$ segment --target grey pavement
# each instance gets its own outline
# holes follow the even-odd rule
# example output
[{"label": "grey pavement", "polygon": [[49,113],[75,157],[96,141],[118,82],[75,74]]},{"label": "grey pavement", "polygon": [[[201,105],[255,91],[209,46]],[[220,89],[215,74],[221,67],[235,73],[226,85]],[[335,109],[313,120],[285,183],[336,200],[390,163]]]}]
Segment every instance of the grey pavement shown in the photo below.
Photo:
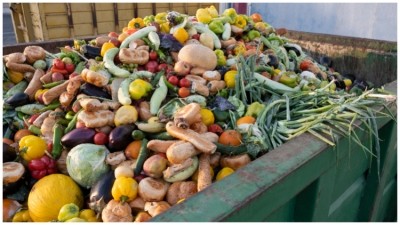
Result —
[{"label": "grey pavement", "polygon": [[9,8],[9,4],[7,3],[3,3],[3,46],[12,45],[17,44],[11,16],[11,11]]}]

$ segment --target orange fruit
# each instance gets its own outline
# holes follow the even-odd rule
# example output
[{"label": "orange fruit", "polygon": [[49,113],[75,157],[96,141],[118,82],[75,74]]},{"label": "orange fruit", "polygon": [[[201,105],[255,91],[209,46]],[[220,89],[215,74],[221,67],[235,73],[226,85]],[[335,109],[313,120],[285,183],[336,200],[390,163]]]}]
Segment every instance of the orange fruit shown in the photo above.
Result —
[{"label": "orange fruit", "polygon": [[250,16],[251,18],[255,23],[260,22],[264,21],[263,20],[261,14],[257,13],[254,13]]},{"label": "orange fruit", "polygon": [[141,140],[136,140],[132,142],[125,148],[125,156],[130,159],[137,159],[140,151],[141,145]]},{"label": "orange fruit", "polygon": [[14,136],[14,142],[18,142],[25,136],[29,135],[33,135],[33,133],[27,129],[21,129],[17,131]]},{"label": "orange fruit", "polygon": [[237,126],[238,125],[245,124],[253,124],[257,121],[256,120],[254,117],[250,116],[244,116],[240,118],[236,121]]},{"label": "orange fruit", "polygon": [[220,136],[218,142],[224,145],[235,146],[237,146],[241,144],[242,137],[240,133],[238,131],[234,130],[225,130]]}]

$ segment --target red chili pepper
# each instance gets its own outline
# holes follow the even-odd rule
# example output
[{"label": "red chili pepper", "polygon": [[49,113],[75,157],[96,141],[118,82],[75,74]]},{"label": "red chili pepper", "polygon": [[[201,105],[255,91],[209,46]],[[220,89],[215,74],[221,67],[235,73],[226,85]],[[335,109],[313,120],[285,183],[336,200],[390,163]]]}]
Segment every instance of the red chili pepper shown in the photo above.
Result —
[{"label": "red chili pepper", "polygon": [[30,173],[33,178],[38,180],[47,175],[52,174],[57,172],[57,170],[56,161],[46,155],[44,155],[44,156],[38,159],[31,160],[28,164],[28,167],[30,171]]},{"label": "red chili pepper", "polygon": [[64,69],[61,70],[56,68],[54,66],[51,68],[51,72],[54,72],[52,73],[57,72],[58,72],[64,75],[68,74],[68,71]]},{"label": "red chili pepper", "polygon": [[208,126],[208,131],[211,132],[218,134],[218,135],[222,133],[223,131],[223,130],[220,125],[216,124],[212,124]]}]

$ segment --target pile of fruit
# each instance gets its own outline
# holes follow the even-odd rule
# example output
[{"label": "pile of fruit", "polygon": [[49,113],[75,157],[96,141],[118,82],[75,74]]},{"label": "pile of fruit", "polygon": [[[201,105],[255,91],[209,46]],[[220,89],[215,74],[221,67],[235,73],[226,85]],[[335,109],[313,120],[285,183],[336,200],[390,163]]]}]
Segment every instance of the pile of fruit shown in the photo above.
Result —
[{"label": "pile of fruit", "polygon": [[392,102],[394,97],[351,77],[345,77],[331,69],[329,59],[316,61],[303,52],[300,46],[290,43],[256,13],[250,16],[239,14],[232,8],[226,9],[220,16],[214,6],[198,9],[194,17],[173,11],[132,19],[121,33],[113,32],[90,41],[74,40],[74,45],[61,47],[59,53],[53,54],[38,46],[28,46],[23,51],[4,56],[3,97],[3,217],[3,221],[118,222],[146,221],[224,178],[262,155],[304,132],[309,132],[333,146],[336,135],[348,135],[344,131],[350,130],[354,119],[375,118],[373,110],[365,109],[370,106]]}]

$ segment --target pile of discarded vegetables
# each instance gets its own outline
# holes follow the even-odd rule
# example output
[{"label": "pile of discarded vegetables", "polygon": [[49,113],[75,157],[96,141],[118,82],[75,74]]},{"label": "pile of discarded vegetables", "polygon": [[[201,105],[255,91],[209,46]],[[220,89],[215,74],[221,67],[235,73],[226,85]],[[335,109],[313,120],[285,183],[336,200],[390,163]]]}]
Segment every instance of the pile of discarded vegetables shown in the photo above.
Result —
[{"label": "pile of discarded vegetables", "polygon": [[299,45],[290,43],[256,13],[249,16],[239,14],[232,8],[226,9],[220,16],[214,6],[198,9],[194,17],[173,11],[132,19],[121,33],[113,32],[90,41],[74,40],[73,46],[63,46],[58,53],[53,54],[39,46],[28,46],[22,51],[3,56],[4,73],[3,80],[3,221],[113,222],[146,221],[208,187],[289,140],[306,132],[333,146],[339,136],[349,137],[374,157],[379,154],[379,147],[364,146],[355,134],[356,121],[363,121],[372,137],[377,138],[376,117],[393,117],[389,110],[374,110],[375,105],[388,109],[389,103],[395,103],[396,97],[353,78],[344,76],[330,68],[329,61],[319,62],[308,56]]}]

